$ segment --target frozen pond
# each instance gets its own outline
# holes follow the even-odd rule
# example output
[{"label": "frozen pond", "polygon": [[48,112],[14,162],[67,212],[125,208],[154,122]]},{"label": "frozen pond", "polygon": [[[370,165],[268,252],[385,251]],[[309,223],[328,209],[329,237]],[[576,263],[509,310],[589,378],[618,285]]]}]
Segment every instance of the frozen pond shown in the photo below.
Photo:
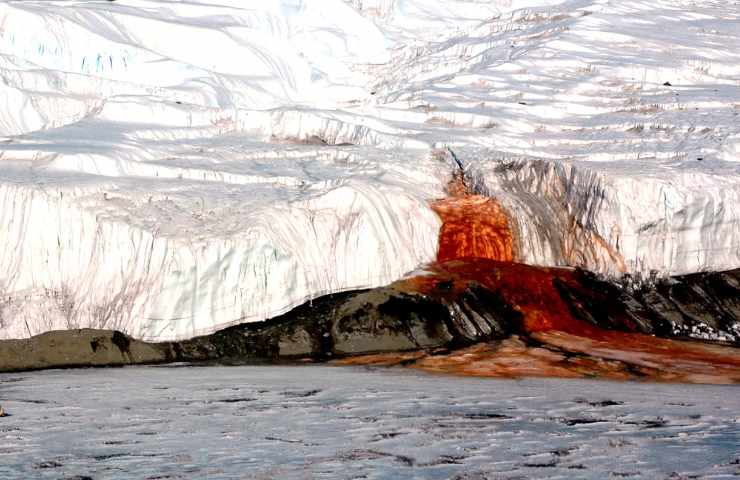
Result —
[{"label": "frozen pond", "polygon": [[732,386],[673,385],[537,379],[516,381],[428,375],[399,369],[366,369],[313,366],[165,367],[52,371],[0,375],[0,402],[12,416],[0,419],[0,478],[194,478],[457,478],[462,479],[511,478],[734,478],[740,475],[740,388]]}]

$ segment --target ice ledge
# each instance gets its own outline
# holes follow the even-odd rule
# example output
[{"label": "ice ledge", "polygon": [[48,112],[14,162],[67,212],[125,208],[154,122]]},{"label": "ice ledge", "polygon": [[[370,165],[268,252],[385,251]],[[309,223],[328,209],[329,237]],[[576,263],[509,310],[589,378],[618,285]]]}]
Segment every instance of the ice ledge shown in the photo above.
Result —
[{"label": "ice ledge", "polygon": [[[243,226],[237,233],[220,237],[198,234],[194,223],[192,233],[176,236],[137,227],[135,221],[124,221],[123,208],[115,204],[124,200],[104,193],[109,185],[68,188],[0,182],[0,221],[6,230],[0,238],[0,269],[4,273],[0,287],[0,338],[22,338],[50,330],[88,327],[118,329],[144,340],[175,340],[210,333],[226,326],[269,318],[280,314],[312,298],[332,292],[385,285],[435,257],[439,221],[423,200],[398,189],[360,184],[337,187],[297,201],[258,205],[250,213],[235,211],[231,220]],[[117,216],[106,215],[106,209],[112,209]]]},{"label": "ice ledge", "polygon": [[740,168],[736,162],[717,161],[701,164],[664,165],[657,162],[601,162],[549,161],[486,152],[477,154],[470,152],[468,177],[479,191],[495,197],[507,208],[517,242],[518,259],[530,264],[579,266],[600,273],[617,276],[627,273],[674,275],[705,271],[719,271],[740,267],[740,214],[736,207],[740,201]]}]

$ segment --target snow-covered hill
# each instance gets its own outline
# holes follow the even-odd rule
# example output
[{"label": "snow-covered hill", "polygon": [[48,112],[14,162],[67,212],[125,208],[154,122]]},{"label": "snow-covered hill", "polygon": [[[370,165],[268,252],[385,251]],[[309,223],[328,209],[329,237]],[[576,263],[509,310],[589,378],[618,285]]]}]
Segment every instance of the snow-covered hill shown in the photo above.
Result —
[{"label": "snow-covered hill", "polygon": [[675,273],[740,267],[740,5],[739,1],[635,0],[350,0],[195,1],[135,0],[67,1],[0,2],[0,258],[0,338],[23,337],[50,329],[86,326],[117,328],[143,339],[176,339],[207,333],[231,324],[266,319],[324,293],[385,284],[435,258],[440,222],[428,204],[441,196],[457,165],[447,149],[452,149],[478,191],[496,197],[509,212],[518,259],[535,264],[580,265],[604,273],[661,271]]}]

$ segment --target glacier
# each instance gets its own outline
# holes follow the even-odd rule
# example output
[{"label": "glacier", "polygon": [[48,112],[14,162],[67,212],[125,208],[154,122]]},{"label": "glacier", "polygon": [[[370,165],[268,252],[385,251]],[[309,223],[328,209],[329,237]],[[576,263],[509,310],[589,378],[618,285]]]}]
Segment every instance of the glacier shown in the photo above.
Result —
[{"label": "glacier", "polygon": [[117,329],[144,340],[176,340],[207,334],[230,325],[271,318],[322,294],[387,284],[435,259],[441,222],[430,207],[460,168],[478,193],[496,198],[509,214],[518,261],[539,265],[580,266],[602,274],[675,274],[740,268],[740,1],[617,0],[275,0],[259,2],[134,0],[65,2],[27,0],[0,4],[0,216],[0,338],[23,338],[49,330],[88,327]]}]

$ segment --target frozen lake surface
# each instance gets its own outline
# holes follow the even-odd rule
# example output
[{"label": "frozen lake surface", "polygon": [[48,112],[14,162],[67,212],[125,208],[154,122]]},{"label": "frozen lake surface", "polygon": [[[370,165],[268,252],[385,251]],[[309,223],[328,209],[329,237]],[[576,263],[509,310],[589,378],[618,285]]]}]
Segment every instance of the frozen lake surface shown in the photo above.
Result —
[{"label": "frozen lake surface", "polygon": [[313,366],[167,367],[51,371],[0,375],[0,402],[12,416],[0,419],[0,478],[390,478],[482,479],[487,478],[737,478],[740,474],[740,390],[734,386],[673,385],[549,379],[500,380],[428,375],[399,369],[365,369]]}]

